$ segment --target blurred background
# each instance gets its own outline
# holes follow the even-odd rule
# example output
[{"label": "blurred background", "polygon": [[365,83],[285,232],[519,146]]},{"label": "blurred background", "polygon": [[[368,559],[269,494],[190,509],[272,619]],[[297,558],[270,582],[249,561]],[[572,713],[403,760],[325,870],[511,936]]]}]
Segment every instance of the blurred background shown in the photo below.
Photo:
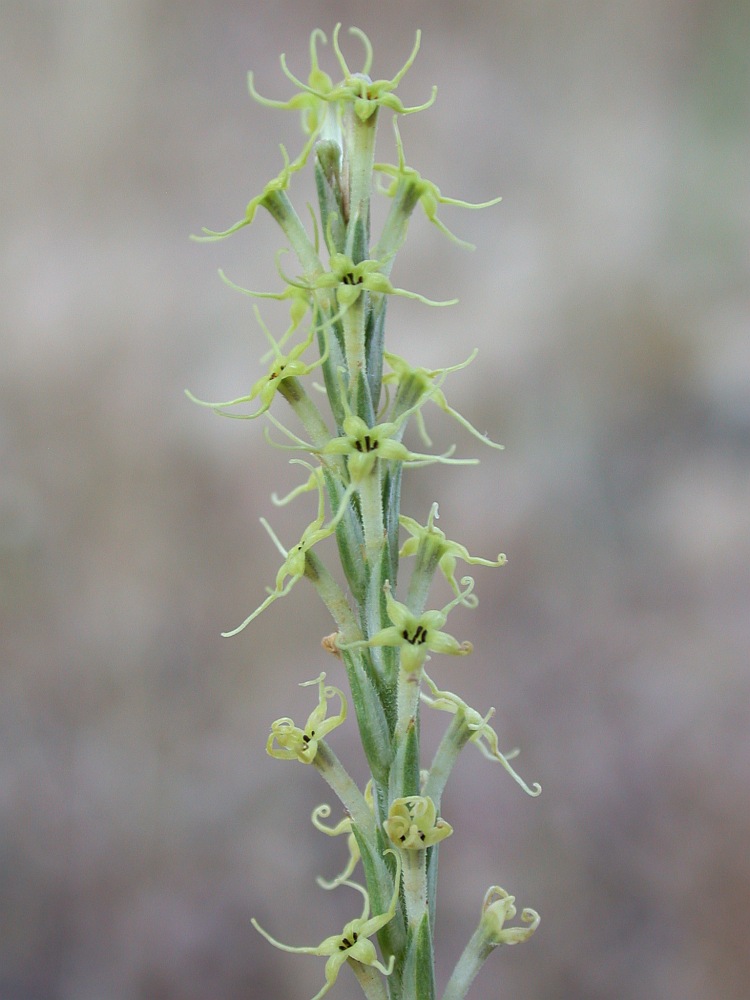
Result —
[{"label": "blurred background", "polygon": [[[264,443],[260,423],[222,420],[185,400],[184,387],[209,400],[243,395],[259,376],[263,342],[248,300],[220,284],[217,268],[248,288],[278,290],[272,254],[284,242],[267,216],[220,244],[189,243],[188,233],[230,225],[280,166],[278,142],[301,148],[297,116],[252,104],[244,80],[252,67],[261,94],[289,97],[277,56],[306,78],[310,29],[356,24],[372,37],[377,77],[393,76],[423,28],[422,52],[399,91],[407,105],[423,103],[437,82],[437,105],[400,121],[408,161],[451,197],[504,202],[479,214],[445,208],[443,221],[479,249],[464,253],[417,214],[393,281],[432,297],[460,297],[451,311],[395,299],[389,307],[390,348],[427,368],[457,363],[478,346],[481,359],[446,384],[449,401],[507,448],[502,454],[482,447],[436,409],[428,421],[437,446],[483,459],[480,467],[418,469],[408,476],[403,509],[421,521],[439,499],[442,530],[481,556],[509,555],[504,570],[476,569],[479,609],[455,611],[450,630],[476,645],[470,661],[433,660],[431,675],[483,712],[495,704],[502,747],[521,746],[518,769],[545,792],[529,800],[502,771],[468,747],[442,805],[457,834],[442,848],[437,974],[443,984],[477,920],[485,888],[497,882],[543,914],[533,941],[492,956],[473,989],[477,998],[620,1000],[746,998],[750,976],[750,178],[750,7],[741,0],[509,0],[505,2],[213,2],[149,0],[3,0],[0,10],[1,215],[0,412],[0,995],[1,1000],[224,1000],[309,997],[323,985],[323,959],[281,955],[251,929],[251,915],[289,944],[315,945],[360,910],[352,890],[324,893],[314,882],[344,867],[345,844],[313,830],[308,814],[330,794],[313,770],[272,760],[263,753],[269,722],[282,715],[307,718],[311,694],[296,683],[338,668],[318,646],[332,624],[303,583],[233,640],[219,637],[258,605],[280,559],[257,519],[267,515],[286,544],[296,541],[315,504],[309,495],[278,511],[269,496],[293,487],[300,474]],[[353,722],[333,742],[360,782],[365,775]],[[379,159],[395,160],[388,115],[381,120]],[[446,716],[425,719],[427,748],[435,744]],[[299,174],[291,194],[303,212],[310,179]],[[329,996],[350,997],[355,983],[346,969]],[[360,68],[360,43],[343,37],[349,63]],[[287,314],[267,306],[263,316],[279,332]]]}]

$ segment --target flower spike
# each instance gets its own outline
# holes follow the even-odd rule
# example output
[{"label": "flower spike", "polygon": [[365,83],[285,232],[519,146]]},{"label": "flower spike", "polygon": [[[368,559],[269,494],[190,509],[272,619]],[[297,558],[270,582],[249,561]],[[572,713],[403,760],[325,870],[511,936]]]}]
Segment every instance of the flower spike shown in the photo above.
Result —
[{"label": "flower spike", "polygon": [[342,965],[347,961],[375,968],[386,976],[392,974],[395,958],[392,954],[387,966],[379,961],[373,944],[369,939],[394,918],[398,901],[401,877],[401,861],[397,851],[389,850],[385,852],[395,855],[397,869],[394,881],[394,889],[388,910],[377,916],[369,917],[370,903],[368,892],[361,886],[348,880],[341,883],[359,891],[364,899],[364,907],[360,917],[347,923],[341,933],[327,938],[318,947],[295,947],[283,944],[274,938],[260,926],[254,917],[251,921],[252,925],[275,947],[286,952],[313,955],[327,958],[325,969],[326,984],[311,1000],[318,1000],[326,994],[336,981]]},{"label": "flower spike", "polygon": [[420,697],[425,704],[432,708],[450,712],[463,718],[465,727],[472,732],[468,739],[476,745],[487,759],[498,761],[521,788],[531,796],[536,798],[541,792],[541,786],[537,781],[530,787],[517,773],[508,762],[517,756],[519,751],[516,749],[506,754],[499,752],[497,732],[489,725],[489,721],[494,715],[496,710],[492,707],[484,718],[476,710],[470,707],[453,692],[440,690],[424,671],[423,678],[433,693],[433,698],[421,691]]},{"label": "flower spike", "polygon": [[[291,719],[285,717],[277,720],[272,724],[266,747],[267,753],[274,758],[288,760],[298,760],[303,763],[312,763],[315,759],[320,741],[330,732],[345,721],[347,714],[347,703],[342,691],[336,687],[324,685],[326,675],[323,671],[318,678],[300,684],[300,686],[318,685],[320,701],[309,717],[303,730],[296,727]],[[340,704],[339,714],[327,719],[327,704],[334,697],[338,697]]]}]

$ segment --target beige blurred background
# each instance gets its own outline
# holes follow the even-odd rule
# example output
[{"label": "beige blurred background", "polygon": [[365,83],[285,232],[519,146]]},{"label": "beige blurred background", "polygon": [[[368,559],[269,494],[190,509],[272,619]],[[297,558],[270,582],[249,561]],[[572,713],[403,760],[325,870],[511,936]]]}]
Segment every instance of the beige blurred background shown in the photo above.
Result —
[{"label": "beige blurred background", "polygon": [[[5,1000],[305,1000],[323,985],[323,960],[282,955],[257,937],[250,916],[288,943],[316,945],[360,908],[351,889],[325,894],[313,879],[341,870],[345,847],[310,827],[310,809],[331,798],[313,770],[267,759],[262,748],[271,719],[308,714],[311,694],[296,683],[336,669],[318,647],[331,622],[302,584],[231,641],[218,634],[242,620],[273,581],[280,558],[257,521],[264,514],[289,544],[311,517],[309,496],[278,512],[268,498],[300,477],[264,443],[260,424],[221,420],[185,401],[184,386],[207,399],[241,395],[258,376],[262,340],[247,300],[220,284],[217,267],[248,287],[277,289],[271,252],[283,243],[267,218],[222,244],[197,245],[186,238],[201,226],[226,227],[279,168],[278,141],[299,149],[297,116],[254,106],[244,86],[250,67],[263,94],[287,97],[278,52],[304,77],[310,29],[356,23],[375,43],[375,76],[392,76],[423,28],[423,48],[400,93],[417,105],[439,84],[437,106],[401,121],[408,161],[456,198],[505,200],[482,214],[445,208],[444,221],[479,249],[465,254],[419,217],[394,272],[395,282],[433,297],[460,296],[452,311],[397,300],[389,308],[390,348],[431,368],[460,361],[476,346],[481,359],[446,385],[449,401],[507,446],[503,454],[485,450],[439,413],[429,421],[437,444],[484,460],[478,469],[419,469],[409,476],[403,508],[423,521],[433,499],[441,500],[441,528],[480,555],[509,554],[506,569],[475,571],[480,608],[451,617],[452,630],[476,644],[471,662],[433,662],[432,675],[483,711],[494,703],[503,747],[522,746],[518,769],[545,789],[534,801],[469,747],[442,808],[458,832],[442,849],[438,973],[443,984],[476,921],[485,887],[497,882],[543,913],[534,941],[493,956],[471,994],[478,998],[626,1000],[747,998],[750,979],[750,281],[750,7],[742,0],[290,3],[129,0],[2,0],[0,19],[2,274],[0,396],[0,999]],[[333,741],[360,781],[365,777],[353,724]],[[380,158],[394,160],[388,117],[382,119]],[[356,987],[346,969],[330,997],[351,997]],[[430,714],[425,741],[435,743],[442,719]],[[302,210],[309,180],[294,187]],[[278,330],[284,313],[263,312]],[[344,51],[358,64],[356,39]]]}]

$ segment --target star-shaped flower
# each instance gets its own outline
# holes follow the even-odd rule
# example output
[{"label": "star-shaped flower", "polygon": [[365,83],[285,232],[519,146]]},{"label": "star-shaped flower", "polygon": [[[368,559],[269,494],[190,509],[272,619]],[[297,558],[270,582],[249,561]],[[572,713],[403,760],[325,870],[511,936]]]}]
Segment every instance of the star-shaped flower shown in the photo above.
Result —
[{"label": "star-shaped flower", "polygon": [[389,582],[385,582],[386,611],[393,624],[377,632],[368,639],[340,645],[341,650],[362,646],[384,646],[400,648],[400,666],[407,674],[420,672],[429,652],[444,653],[452,655],[466,655],[472,652],[474,646],[468,641],[460,642],[446,632],[441,631],[449,613],[458,603],[466,603],[466,598],[473,588],[474,582],[471,577],[463,577],[461,583],[466,589],[441,610],[429,610],[418,616],[413,614],[408,607],[393,598]]},{"label": "star-shaped flower", "polygon": [[384,853],[392,853],[396,858],[397,871],[394,881],[394,891],[388,908],[384,913],[371,917],[369,895],[363,887],[349,881],[342,883],[360,892],[364,898],[364,907],[360,917],[347,923],[341,933],[328,937],[316,947],[294,947],[281,943],[262,928],[254,918],[250,922],[272,945],[286,952],[320,956],[327,958],[325,969],[326,984],[311,1000],[318,1000],[326,994],[337,980],[340,969],[345,962],[356,963],[375,968],[387,977],[393,970],[395,956],[391,955],[387,966],[378,960],[376,950],[370,938],[392,920],[395,915],[399,896],[401,869],[400,857],[397,852],[390,849]]},{"label": "star-shaped flower", "polygon": [[[341,690],[335,687],[325,685],[326,673],[322,672],[318,678],[300,684],[300,686],[318,685],[319,693],[319,703],[308,718],[304,728],[297,728],[289,717],[281,718],[272,723],[270,734],[267,741],[266,750],[269,755],[278,759],[291,760],[298,760],[303,763],[312,763],[317,753],[319,743],[325,736],[344,722],[347,715],[347,703]],[[338,697],[340,704],[339,712],[336,716],[327,717],[328,703],[334,697]]]},{"label": "star-shaped flower", "polygon": [[431,690],[433,698],[421,691],[420,696],[422,701],[431,708],[447,711],[462,718],[467,730],[471,732],[468,741],[473,742],[487,759],[498,761],[516,782],[530,795],[535,797],[541,793],[541,785],[536,782],[530,787],[518,774],[508,762],[519,754],[517,749],[505,754],[499,751],[498,736],[495,730],[488,724],[496,712],[492,707],[484,717],[477,711],[469,706],[453,692],[440,690],[424,671],[422,677]]},{"label": "star-shaped flower", "polygon": [[[466,548],[460,544],[447,539],[444,533],[433,524],[438,515],[438,504],[433,502],[426,526],[421,525],[415,520],[405,515],[399,516],[399,523],[413,536],[405,542],[399,553],[400,557],[415,555],[422,549],[424,553],[423,562],[434,567],[436,562],[456,596],[461,592],[456,576],[456,565],[458,558],[470,564],[497,567],[505,565],[507,561],[506,555],[500,553],[495,561],[471,556]],[[465,602],[470,606],[477,601],[473,596]]]},{"label": "star-shaped flower", "polygon": [[[256,318],[270,343],[273,354],[273,359],[266,374],[255,383],[248,394],[229,401],[212,403],[201,400],[186,390],[186,394],[193,402],[212,409],[220,415],[235,419],[254,419],[267,411],[284,380],[291,378],[301,378],[324,364],[328,356],[327,348],[320,358],[309,364],[301,360],[302,355],[310,347],[317,329],[312,327],[308,337],[285,354],[281,351],[281,342],[277,342],[263,322],[256,307],[255,309]],[[228,413],[224,408],[248,403],[260,398],[261,406],[252,413]]]},{"label": "star-shaped flower", "polygon": [[284,166],[278,175],[266,184],[262,192],[250,200],[246,207],[244,217],[224,231],[214,231],[206,228],[202,229],[203,236],[192,236],[193,239],[200,242],[213,241],[225,238],[253,222],[258,207],[263,206],[270,210],[278,196],[288,188],[292,175],[304,166],[317,136],[315,131],[307,141],[300,154],[294,161],[290,161],[286,148],[280,145]]},{"label": "star-shaped flower", "polygon": [[433,798],[415,795],[396,799],[391,803],[388,817],[383,824],[387,835],[396,846],[406,850],[423,850],[434,845],[452,834],[453,830],[452,826],[441,818],[437,817],[436,807]]},{"label": "star-shaped flower", "polygon": [[471,209],[479,209],[489,207],[501,201],[500,196],[482,203],[472,203],[443,196],[436,185],[422,177],[415,169],[406,166],[402,141],[395,116],[393,122],[398,152],[399,166],[382,163],[375,163],[373,169],[394,179],[385,191],[385,195],[396,198],[403,207],[402,211],[411,211],[418,200],[421,204],[426,216],[443,234],[462,247],[475,250],[474,245],[456,237],[438,217],[437,212],[439,205],[451,205]]},{"label": "star-shaped flower", "polygon": [[304,531],[299,542],[290,551],[285,549],[265,519],[260,519],[263,526],[276,546],[284,557],[284,561],[277,573],[275,588],[269,592],[268,597],[238,626],[230,631],[221,634],[225,637],[231,637],[241,631],[275,600],[288,594],[292,588],[305,574],[307,554],[312,547],[333,534],[346,509],[352,491],[345,492],[338,510],[326,525],[325,520],[325,493],[322,467],[313,470],[319,495],[317,515]]},{"label": "star-shaped flower", "polygon": [[[446,368],[430,370],[422,367],[414,367],[402,358],[386,351],[383,356],[392,370],[383,377],[383,384],[397,386],[395,406],[397,410],[403,407],[413,407],[416,401],[432,401],[445,413],[452,417],[471,434],[484,444],[499,450],[503,450],[503,445],[496,443],[480,432],[460,413],[449,405],[440,386],[448,374],[465,368],[474,360],[478,353],[476,348],[464,362]],[[422,439],[429,447],[432,443],[427,433],[421,409],[417,409],[416,414],[417,425]]]},{"label": "star-shaped flower", "polygon": [[381,107],[386,107],[398,114],[411,114],[428,108],[435,100],[437,90],[434,86],[430,99],[421,106],[406,107],[393,92],[413,64],[420,46],[421,33],[417,30],[414,48],[405,63],[391,80],[381,79],[372,81],[369,76],[372,60],[372,47],[365,33],[357,28],[350,28],[350,33],[358,37],[365,47],[366,57],[361,73],[354,73],[350,70],[342,53],[338,41],[341,24],[335,26],[332,39],[333,49],[345,78],[338,84],[333,85],[330,77],[319,69],[315,44],[317,38],[325,39],[325,35],[317,29],[311,36],[311,73],[306,84],[291,73],[287,66],[285,56],[281,56],[282,71],[292,83],[299,88],[299,92],[286,102],[270,100],[260,96],[254,88],[252,75],[249,75],[249,85],[252,96],[261,103],[272,107],[303,111],[307,116],[306,125],[308,129],[318,126],[324,113],[322,105],[326,102],[339,105],[351,103],[358,118],[365,122]]}]

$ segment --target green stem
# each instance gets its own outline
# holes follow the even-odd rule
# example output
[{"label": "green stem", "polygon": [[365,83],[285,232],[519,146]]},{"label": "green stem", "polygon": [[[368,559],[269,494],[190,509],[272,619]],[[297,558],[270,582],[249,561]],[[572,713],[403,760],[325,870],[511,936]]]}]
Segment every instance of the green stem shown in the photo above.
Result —
[{"label": "green stem", "polygon": [[345,155],[345,170],[347,174],[349,201],[349,220],[346,245],[346,253],[356,264],[367,257],[370,225],[370,199],[372,183],[375,142],[377,127],[377,111],[373,112],[364,123],[355,113],[353,104],[348,104],[344,113]]},{"label": "green stem", "polygon": [[357,387],[361,382],[366,369],[365,346],[365,312],[364,308],[365,292],[361,291],[355,301],[346,308],[342,318],[346,361],[349,374],[349,392],[352,408],[356,413],[360,409],[353,397]]},{"label": "green stem", "polygon": [[367,838],[374,842],[376,833],[373,814],[364,797],[355,783],[324,739],[320,740],[313,764],[338,797],[351,817],[353,821]]},{"label": "green stem", "polygon": [[493,949],[495,945],[489,942],[480,925],[474,932],[455,968],[446,987],[442,1000],[463,1000],[481,967]]},{"label": "green stem", "polygon": [[440,743],[433,759],[423,794],[432,798],[439,811],[441,797],[450,774],[460,752],[469,740],[474,732],[467,727],[465,718],[455,714]]},{"label": "green stem", "polygon": [[300,380],[296,377],[291,376],[280,380],[278,391],[288,402],[310,436],[313,444],[319,448],[323,448],[331,439],[331,434],[319,410],[302,386]]},{"label": "green stem", "polygon": [[426,850],[400,850],[403,864],[403,879],[404,895],[408,925],[414,929],[418,926],[427,912]]},{"label": "green stem", "polygon": [[324,273],[324,268],[313,246],[295,209],[284,191],[275,191],[268,194],[262,201],[263,205],[279,225],[288,239],[302,266],[306,279],[310,281]]},{"label": "green stem", "polygon": [[388,990],[380,972],[371,966],[367,966],[352,959],[347,959],[348,963],[358,980],[367,1000],[388,1000]]},{"label": "green stem", "polygon": [[409,673],[399,668],[397,694],[397,718],[396,739],[400,740],[404,737],[410,724],[415,723],[418,717],[421,671],[417,673]]},{"label": "green stem", "polygon": [[305,560],[305,575],[313,584],[332,616],[345,642],[354,642],[362,639],[362,634],[353,611],[339,585],[316,554],[308,551]]}]

